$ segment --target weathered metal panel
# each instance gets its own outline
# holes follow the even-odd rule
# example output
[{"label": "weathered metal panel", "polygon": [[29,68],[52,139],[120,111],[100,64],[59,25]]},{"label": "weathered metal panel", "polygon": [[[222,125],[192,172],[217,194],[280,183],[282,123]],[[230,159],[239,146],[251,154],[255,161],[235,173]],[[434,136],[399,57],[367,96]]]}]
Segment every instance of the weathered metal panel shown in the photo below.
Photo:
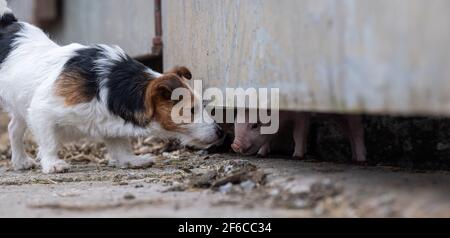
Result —
[{"label": "weathered metal panel", "polygon": [[155,35],[154,4],[154,0],[63,0],[62,22],[49,30],[51,36],[59,42],[65,44],[76,42],[87,44],[99,43],[112,44],[116,44],[122,47],[132,56],[139,56],[151,53],[152,40]]},{"label": "weathered metal panel", "polygon": [[450,114],[450,1],[446,0],[285,0],[220,1],[199,0],[163,0],[164,58],[166,69],[177,64],[190,66],[197,79],[203,79],[208,86],[224,87],[278,87],[281,92],[281,107],[289,109],[342,112],[390,113],[413,114]]}]

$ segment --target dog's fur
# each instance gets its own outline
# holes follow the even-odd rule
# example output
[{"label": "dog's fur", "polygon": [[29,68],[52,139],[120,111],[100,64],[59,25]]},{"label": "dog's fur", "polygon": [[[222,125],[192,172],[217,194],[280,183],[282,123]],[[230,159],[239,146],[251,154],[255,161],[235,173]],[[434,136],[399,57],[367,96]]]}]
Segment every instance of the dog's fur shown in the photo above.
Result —
[{"label": "dog's fur", "polygon": [[7,5],[5,0],[0,0],[0,102],[11,117],[9,131],[12,150],[12,162],[15,170],[26,170],[35,166],[35,162],[26,155],[23,145],[23,136],[27,127],[31,130],[39,147],[38,157],[41,161],[43,172],[48,173],[66,172],[70,166],[58,158],[57,153],[61,143],[85,137],[103,140],[106,145],[112,159],[112,164],[122,167],[136,167],[147,166],[153,162],[151,157],[136,157],[131,150],[128,138],[140,136],[153,136],[179,139],[182,143],[203,149],[220,142],[223,136],[221,129],[214,123],[201,123],[179,124],[174,123],[171,117],[171,109],[177,103],[171,100],[171,93],[178,88],[188,89],[196,100],[196,95],[186,82],[193,77],[186,67],[178,67],[165,74],[157,73],[129,57],[119,47],[102,45],[86,46],[75,44],[60,46],[49,39],[45,33],[35,26],[18,21]]}]

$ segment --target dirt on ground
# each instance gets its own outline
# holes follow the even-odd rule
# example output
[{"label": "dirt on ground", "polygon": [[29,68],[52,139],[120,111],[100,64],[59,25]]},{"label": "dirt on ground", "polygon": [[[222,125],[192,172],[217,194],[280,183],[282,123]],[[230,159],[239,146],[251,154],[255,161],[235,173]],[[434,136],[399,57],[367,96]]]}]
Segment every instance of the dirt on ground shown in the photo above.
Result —
[{"label": "dirt on ground", "polygon": [[[59,155],[73,165],[69,174],[44,175],[38,170],[20,172],[12,171],[10,163],[10,151],[6,131],[7,118],[3,117],[0,121],[0,217],[450,217],[450,172],[438,168],[428,169],[418,169],[405,166],[394,166],[384,163],[354,164],[330,158],[325,160],[317,155],[310,155],[307,160],[301,161],[284,158],[265,158],[243,157],[230,153],[217,153],[180,148],[175,144],[151,138],[135,140],[133,144],[136,154],[154,154],[157,159],[156,163],[151,169],[127,170],[111,168],[107,165],[108,156],[102,143],[81,142],[64,146]],[[29,136],[26,142],[27,152],[35,157],[36,147]]]}]

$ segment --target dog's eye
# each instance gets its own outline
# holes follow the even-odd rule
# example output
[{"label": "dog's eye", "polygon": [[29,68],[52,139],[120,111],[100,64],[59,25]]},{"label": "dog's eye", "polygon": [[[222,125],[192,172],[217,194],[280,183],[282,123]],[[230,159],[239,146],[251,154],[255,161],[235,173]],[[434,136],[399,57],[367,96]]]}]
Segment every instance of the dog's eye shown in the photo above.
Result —
[{"label": "dog's eye", "polygon": [[211,110],[211,116],[213,116],[213,118],[216,114],[215,108]]}]

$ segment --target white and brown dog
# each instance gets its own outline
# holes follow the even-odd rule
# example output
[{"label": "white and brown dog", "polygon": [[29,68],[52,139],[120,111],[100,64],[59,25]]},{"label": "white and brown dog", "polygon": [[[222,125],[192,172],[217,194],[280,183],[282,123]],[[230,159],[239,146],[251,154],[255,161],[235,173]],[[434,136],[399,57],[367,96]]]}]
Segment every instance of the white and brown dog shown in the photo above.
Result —
[{"label": "white and brown dog", "polygon": [[216,123],[197,123],[177,124],[172,120],[171,111],[176,102],[170,99],[172,92],[179,88],[186,88],[197,98],[187,82],[192,76],[187,68],[179,67],[168,73],[162,74],[155,72],[129,57],[119,47],[102,45],[86,46],[75,44],[60,46],[50,40],[42,30],[30,24],[18,21],[7,5],[5,0],[0,0],[0,103],[11,116],[9,131],[12,150],[12,163],[15,170],[26,170],[35,166],[35,161],[29,158],[24,151],[23,138],[27,127],[31,130],[39,147],[38,155],[44,173],[58,173],[68,171],[69,165],[58,157],[58,150],[61,143],[87,137],[104,141],[112,159],[112,164],[121,168],[146,166],[153,163],[152,156],[138,157],[134,155],[129,144],[129,138],[141,136],[153,136],[178,139],[184,144],[204,149],[220,143],[223,138],[223,132]]}]

